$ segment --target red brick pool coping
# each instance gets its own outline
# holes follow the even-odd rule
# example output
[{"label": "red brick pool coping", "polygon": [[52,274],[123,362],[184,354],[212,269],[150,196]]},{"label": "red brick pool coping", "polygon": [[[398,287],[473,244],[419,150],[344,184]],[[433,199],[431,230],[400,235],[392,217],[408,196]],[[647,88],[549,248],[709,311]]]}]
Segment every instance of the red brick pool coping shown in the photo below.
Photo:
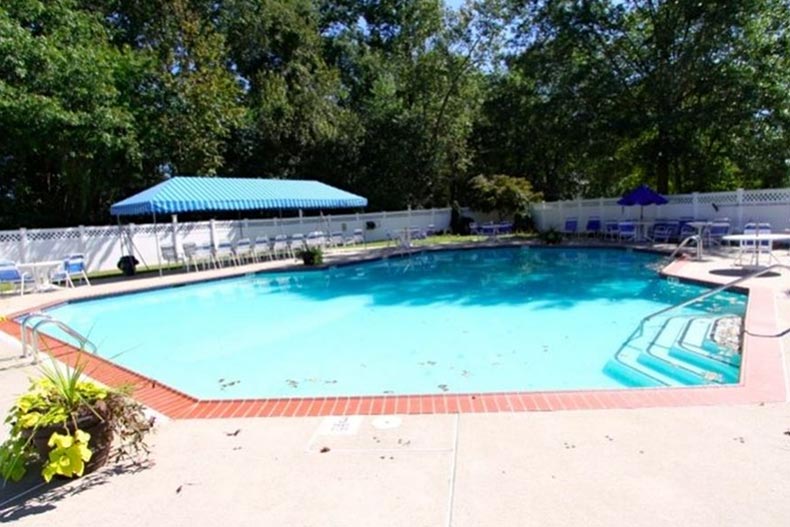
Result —
[{"label": "red brick pool coping", "polygon": [[[133,385],[135,398],[147,406],[173,419],[323,416],[401,414],[430,414],[614,409],[735,404],[750,404],[785,401],[787,397],[781,343],[778,338],[757,337],[745,334],[740,384],[696,387],[660,388],[640,388],[605,390],[447,394],[396,396],[392,395],[373,396],[255,399],[201,400],[93,354],[81,352],[67,343],[42,335],[45,346],[57,359],[72,366],[80,361],[89,376],[109,386]],[[749,292],[745,326],[753,333],[772,334],[777,332],[775,299],[773,289],[752,287]],[[0,321],[0,330],[20,339],[20,325],[12,320]],[[683,262],[669,266],[680,268]]]}]

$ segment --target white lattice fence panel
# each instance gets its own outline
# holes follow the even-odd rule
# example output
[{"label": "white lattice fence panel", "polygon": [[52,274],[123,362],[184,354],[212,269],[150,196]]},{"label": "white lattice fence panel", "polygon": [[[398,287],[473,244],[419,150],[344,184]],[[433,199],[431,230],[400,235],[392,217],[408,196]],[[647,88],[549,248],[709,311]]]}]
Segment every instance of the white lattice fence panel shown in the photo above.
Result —
[{"label": "white lattice fence panel", "polygon": [[790,200],[790,189],[762,189],[758,190],[746,190],[743,194],[743,203],[776,204],[787,204]]},{"label": "white lattice fence panel", "polygon": [[81,240],[79,228],[68,228],[66,229],[48,229],[28,230],[26,233],[26,240],[24,252],[21,259],[27,262],[31,262],[53,260],[61,260],[70,254],[81,253],[85,254],[85,247]]}]

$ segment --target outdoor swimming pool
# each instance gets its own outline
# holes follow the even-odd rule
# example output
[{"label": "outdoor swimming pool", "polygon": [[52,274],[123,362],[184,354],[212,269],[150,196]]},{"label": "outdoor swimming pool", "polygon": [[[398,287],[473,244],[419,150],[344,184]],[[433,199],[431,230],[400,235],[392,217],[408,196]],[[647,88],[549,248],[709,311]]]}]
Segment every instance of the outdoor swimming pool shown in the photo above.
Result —
[{"label": "outdoor swimming pool", "polygon": [[[702,287],[663,280],[657,276],[658,255],[612,249],[534,248],[525,247],[431,252],[316,271],[266,273],[61,305],[48,311],[96,342],[103,357],[199,398],[248,398],[496,392],[612,388],[737,382],[739,356],[729,353],[723,367],[707,333],[722,314],[743,315],[747,297],[732,293],[719,294],[693,307],[675,311],[645,328],[644,346],[655,346],[652,354],[622,348],[644,316],[705,291]],[[698,334],[691,357],[684,356],[676,341]]]}]

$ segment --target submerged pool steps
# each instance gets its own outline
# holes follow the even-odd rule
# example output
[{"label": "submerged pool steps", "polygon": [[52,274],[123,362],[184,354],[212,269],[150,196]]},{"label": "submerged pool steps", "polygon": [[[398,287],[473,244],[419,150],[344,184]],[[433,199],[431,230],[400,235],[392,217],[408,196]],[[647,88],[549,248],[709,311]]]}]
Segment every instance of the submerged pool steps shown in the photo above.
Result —
[{"label": "submerged pool steps", "polygon": [[608,376],[629,387],[646,387],[734,383],[738,381],[740,355],[715,343],[710,336],[719,317],[677,316],[666,319],[657,329],[627,343],[605,367],[604,371]]}]

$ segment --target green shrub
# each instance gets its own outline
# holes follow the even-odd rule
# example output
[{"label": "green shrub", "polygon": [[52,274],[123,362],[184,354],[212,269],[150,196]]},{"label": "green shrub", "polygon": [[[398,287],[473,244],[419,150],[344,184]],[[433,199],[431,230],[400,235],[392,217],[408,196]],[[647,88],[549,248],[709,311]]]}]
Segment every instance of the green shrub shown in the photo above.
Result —
[{"label": "green shrub", "polygon": [[563,237],[561,232],[560,232],[552,228],[541,232],[540,231],[539,238],[543,243],[551,245],[560,243]]},{"label": "green shrub", "polygon": [[305,265],[310,266],[315,266],[323,264],[323,250],[319,247],[308,247],[299,251],[298,255],[302,260]]}]

